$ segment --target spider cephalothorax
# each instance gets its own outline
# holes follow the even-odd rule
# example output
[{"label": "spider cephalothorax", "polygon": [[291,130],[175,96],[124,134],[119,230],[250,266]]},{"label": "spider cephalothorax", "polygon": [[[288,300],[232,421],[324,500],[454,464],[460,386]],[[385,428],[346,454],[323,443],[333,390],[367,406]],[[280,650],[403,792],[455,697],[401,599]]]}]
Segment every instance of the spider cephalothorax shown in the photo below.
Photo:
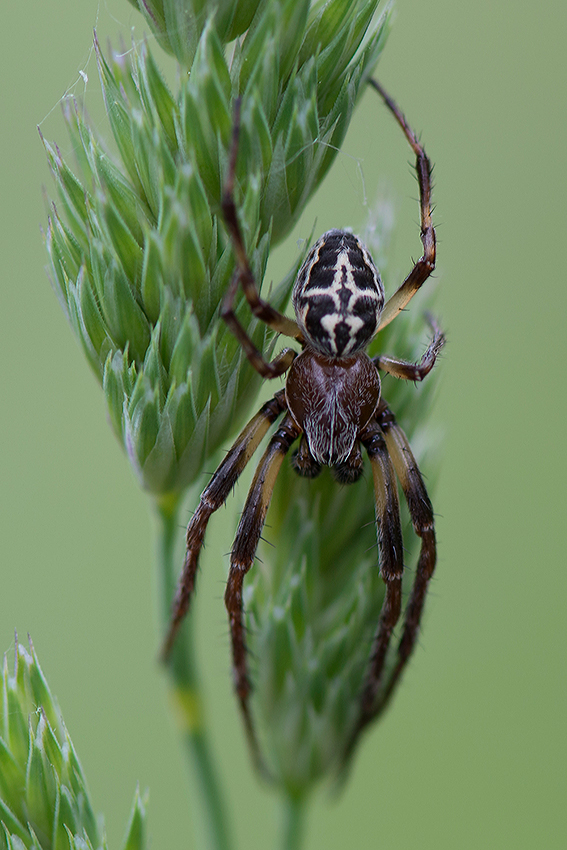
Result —
[{"label": "spider cephalothorax", "polygon": [[[380,380],[376,368],[366,353],[362,352],[346,358],[329,358],[307,347],[292,363],[286,384],[286,400],[288,408],[295,422],[304,433],[311,456],[316,463],[331,466],[336,470],[348,465],[356,440],[377,410],[380,397]],[[296,470],[313,478],[313,472],[305,473],[300,464],[294,463]]]},{"label": "spider cephalothorax", "polygon": [[[370,254],[358,237],[345,230],[329,230],[313,246],[300,270],[293,289],[294,321],[278,312],[260,297],[245,249],[234,199],[234,185],[239,133],[239,105],[237,101],[229,167],[222,209],[238,264],[223,304],[222,316],[240,342],[252,366],[268,379],[287,373],[285,389],[277,392],[245,426],[201,495],[200,502],[187,529],[185,563],[174,602],[170,628],[163,648],[165,658],[169,654],[193,593],[198,561],[209,516],[223,504],[238,478],[272,425],[282,417],[259,463],[247,498],[233,545],[225,601],[229,616],[235,684],[253,754],[260,760],[256,736],[249,705],[250,682],[248,672],[242,604],[243,579],[253,563],[278,471],[293,442],[300,440],[291,462],[299,475],[316,477],[323,465],[330,466],[339,482],[350,483],[361,477],[364,448],[371,464],[374,486],[380,569],[386,588],[360,703],[359,717],[343,758],[349,757],[362,729],[384,709],[415,645],[427,589],[436,561],[433,509],[408,441],[381,394],[379,371],[410,381],[421,380],[429,373],[444,342],[444,335],[430,317],[434,337],[418,364],[383,355],[372,359],[364,352],[372,338],[401,312],[432,272],[435,264],[435,233],[431,219],[431,167],[424,150],[395,103],[374,80],[370,81],[398,121],[416,157],[423,253],[397,291],[385,304],[383,285]],[[396,478],[401,485],[421,547],[414,583],[404,614],[403,626],[394,664],[386,669],[386,657],[402,605],[403,546]],[[237,319],[233,307],[239,284],[254,315],[275,331],[294,339],[303,350],[284,349],[273,361],[266,361]]]}]

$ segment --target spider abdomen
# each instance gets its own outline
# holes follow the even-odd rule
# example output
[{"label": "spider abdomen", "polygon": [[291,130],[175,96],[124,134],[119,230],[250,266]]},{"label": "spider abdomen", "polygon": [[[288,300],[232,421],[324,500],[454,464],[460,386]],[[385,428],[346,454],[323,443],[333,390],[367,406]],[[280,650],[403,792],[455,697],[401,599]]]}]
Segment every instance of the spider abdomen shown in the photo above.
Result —
[{"label": "spider abdomen", "polygon": [[384,304],[384,290],[379,273],[367,249],[358,237],[348,231],[332,230],[324,234],[313,246],[300,270],[294,286],[292,298],[298,324],[309,343],[317,350],[331,357],[348,357],[364,349],[377,330],[379,317]]},{"label": "spider abdomen", "polygon": [[348,358],[330,358],[308,348],[295,358],[290,368],[286,384],[286,399],[289,410],[295,421],[304,431],[312,457],[321,465],[335,466],[343,463],[349,456],[360,433],[375,413],[380,399],[380,381],[377,369],[367,355],[363,352]]}]

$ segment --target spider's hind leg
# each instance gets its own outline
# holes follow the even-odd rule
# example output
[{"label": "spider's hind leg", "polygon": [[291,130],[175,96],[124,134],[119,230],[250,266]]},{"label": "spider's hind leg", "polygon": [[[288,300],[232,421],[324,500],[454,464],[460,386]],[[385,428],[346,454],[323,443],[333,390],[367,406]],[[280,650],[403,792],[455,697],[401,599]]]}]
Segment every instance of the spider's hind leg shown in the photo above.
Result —
[{"label": "spider's hind leg", "polygon": [[407,122],[405,117],[395,102],[375,79],[370,78],[369,83],[380,95],[400,126],[416,157],[415,167],[419,188],[420,220],[420,236],[424,252],[399,288],[387,301],[382,312],[378,331],[390,323],[409,302],[435,269],[436,253],[436,237],[431,215],[432,211],[431,198],[432,191],[431,164],[423,146]]},{"label": "spider's hind leg", "polygon": [[229,617],[232,647],[234,680],[235,689],[237,693],[253,758],[258,768],[265,773],[249,704],[251,686],[248,669],[243,612],[242,592],[244,577],[252,566],[277,476],[284,458],[291,445],[299,435],[299,429],[288,414],[270,441],[259,463],[243,510],[231,553],[230,569],[224,598]]},{"label": "spider's hind leg", "polygon": [[224,299],[221,309],[222,317],[241,344],[252,366],[265,378],[274,378],[284,373],[289,367],[296,353],[287,348],[271,362],[266,361],[252,341],[236,315],[234,307],[239,282],[253,315],[277,332],[303,343],[303,336],[296,322],[278,311],[260,296],[248,256],[234,198],[238,149],[240,133],[240,99],[236,99],[234,110],[234,121],[228,171],[222,197],[222,209],[225,223],[230,235],[236,260],[236,269]]}]

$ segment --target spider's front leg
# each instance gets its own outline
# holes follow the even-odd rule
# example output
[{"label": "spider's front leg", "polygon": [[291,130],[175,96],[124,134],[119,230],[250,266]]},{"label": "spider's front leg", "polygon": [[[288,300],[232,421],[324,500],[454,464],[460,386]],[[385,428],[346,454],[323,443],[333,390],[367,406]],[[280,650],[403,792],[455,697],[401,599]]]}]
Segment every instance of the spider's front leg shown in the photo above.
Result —
[{"label": "spider's front leg", "polygon": [[172,607],[172,613],[168,632],[161,651],[162,660],[167,661],[170,655],[181,624],[187,614],[194,589],[199,556],[210,516],[224,503],[242,472],[270,427],[285,409],[285,391],[280,391],[260,409],[241,432],[201,495],[199,504],[187,529],[186,538],[186,554],[183,568]]},{"label": "spider's front leg", "polygon": [[404,625],[397,651],[397,661],[381,694],[376,709],[376,714],[382,711],[388,702],[413,650],[418,636],[420,623],[428,587],[436,562],[436,544],[433,509],[416,461],[404,432],[397,423],[392,412],[382,399],[377,419],[383,432],[389,454],[406,498],[414,530],[421,540],[421,545],[414,583],[404,616]]},{"label": "spider's front leg", "polygon": [[277,476],[284,458],[292,444],[300,434],[299,428],[288,414],[270,441],[257,469],[244,507],[232,550],[230,568],[225,595],[225,603],[229,616],[232,646],[234,681],[252,754],[258,767],[263,770],[262,761],[248,701],[251,688],[248,671],[243,614],[242,591],[244,577],[252,566]]}]

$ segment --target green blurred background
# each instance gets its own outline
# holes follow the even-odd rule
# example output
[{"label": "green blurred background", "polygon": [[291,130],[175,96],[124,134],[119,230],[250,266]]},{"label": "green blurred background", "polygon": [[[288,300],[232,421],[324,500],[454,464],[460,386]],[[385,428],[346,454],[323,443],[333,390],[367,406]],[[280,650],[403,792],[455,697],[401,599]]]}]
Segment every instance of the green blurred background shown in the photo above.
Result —
[{"label": "green blurred background", "polygon": [[[446,429],[436,502],[441,557],[418,650],[391,711],[363,744],[343,797],[318,796],[309,821],[308,848],[560,848],[566,842],[565,529],[565,326],[567,307],[564,257],[567,211],[565,170],[567,5],[560,3],[398,0],[396,22],[378,74],[398,100],[435,161],[439,262],[438,310],[449,337],[432,425]],[[46,277],[40,227],[46,221],[40,186],[54,193],[35,125],[69,153],[58,101],[68,90],[84,98],[93,122],[105,129],[91,35],[141,37],[142,20],[124,0],[32,2],[3,5],[0,53],[2,242],[0,461],[2,566],[0,592],[0,649],[13,648],[13,629],[31,634],[86,771],[96,809],[105,812],[110,848],[121,840],[136,783],[150,790],[150,829],[153,848],[195,846],[186,770],[158,664],[150,508],[107,424],[102,395],[73,338]],[[204,561],[196,613],[211,723],[241,847],[255,850],[274,845],[276,805],[268,790],[259,789],[249,767],[230,686],[227,626],[221,596],[238,497],[219,516]],[[345,150],[293,236],[307,236],[316,217],[318,233],[331,226],[362,226],[380,187],[395,195],[399,218],[390,273],[391,287],[419,252],[416,194],[401,133],[370,91],[352,126]],[[270,269],[275,279],[288,267],[285,246]]]}]

